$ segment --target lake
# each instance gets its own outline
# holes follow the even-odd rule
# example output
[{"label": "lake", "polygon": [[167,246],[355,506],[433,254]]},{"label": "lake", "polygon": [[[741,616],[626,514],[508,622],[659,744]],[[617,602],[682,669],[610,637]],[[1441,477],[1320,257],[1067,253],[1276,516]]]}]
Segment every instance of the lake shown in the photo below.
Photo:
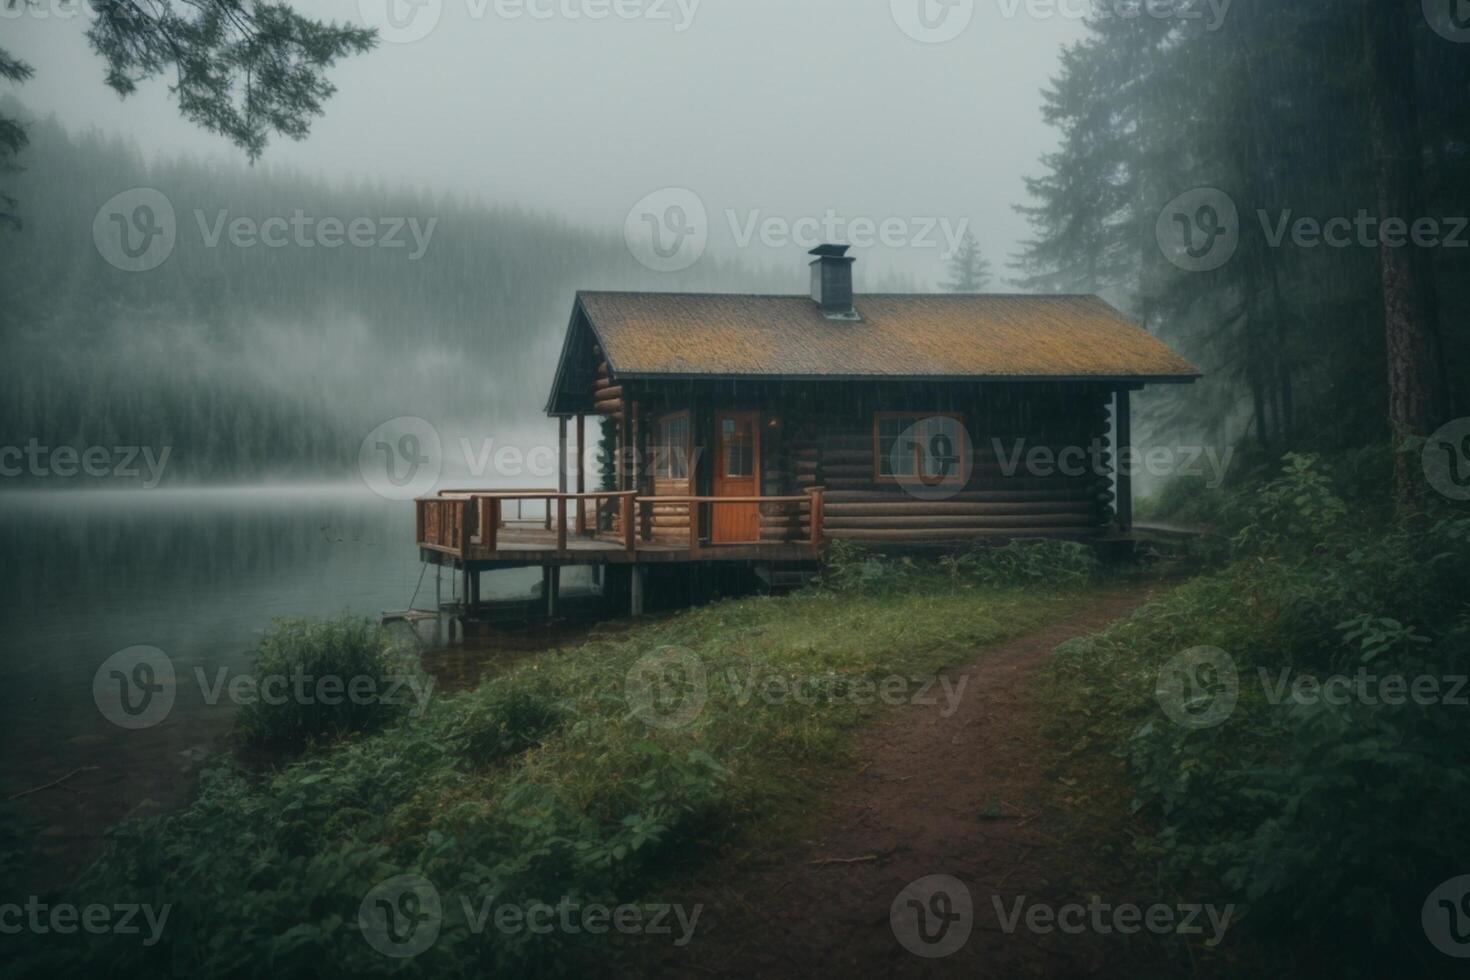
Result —
[{"label": "lake", "polygon": [[[99,834],[128,813],[172,805],[187,795],[202,758],[217,750],[232,721],[228,698],[209,705],[194,676],[199,667],[210,677],[249,669],[254,644],[276,616],[325,617],[344,612],[372,617],[411,606],[433,608],[435,569],[419,564],[411,503],[384,500],[357,484],[256,489],[24,490],[0,493],[0,608],[8,682],[0,688],[0,797],[11,796],[89,766],[60,785],[30,794],[19,803],[21,815],[43,839],[42,853],[62,863],[92,849]],[[165,718],[150,727],[130,730],[109,722],[94,699],[93,683],[100,666],[115,652],[138,645],[159,648],[175,666],[178,693]],[[540,579],[539,568],[486,574],[482,594],[486,599],[528,596]],[[444,599],[451,598],[454,577],[444,572]]]}]

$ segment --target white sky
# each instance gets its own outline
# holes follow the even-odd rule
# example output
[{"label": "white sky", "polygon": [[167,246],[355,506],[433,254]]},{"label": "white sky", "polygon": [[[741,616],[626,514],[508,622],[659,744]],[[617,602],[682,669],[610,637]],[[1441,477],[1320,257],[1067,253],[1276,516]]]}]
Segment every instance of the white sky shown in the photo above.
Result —
[{"label": "white sky", "polygon": [[[405,30],[427,36],[407,42],[384,41],[369,55],[351,58],[331,72],[339,89],[305,143],[272,142],[264,161],[340,176],[368,176],[550,211],[618,233],[631,206],[646,194],[670,185],[691,188],[708,208],[711,252],[728,254],[734,243],[729,219],[822,217],[830,208],[846,218],[886,219],[967,221],[998,272],[1028,231],[1011,206],[1025,201],[1022,176],[1035,174],[1055,135],[1040,120],[1040,91],[1057,68],[1058,48],[1083,33],[1079,21],[1038,0],[413,0],[421,4]],[[66,126],[126,133],[147,153],[239,157],[238,150],[182,121],[160,82],[123,101],[103,86],[101,63],[87,48],[74,0],[42,0],[40,10],[0,17],[0,43],[34,64],[37,77],[15,93],[33,110],[55,114]],[[322,17],[383,25],[385,3],[407,14],[410,0],[296,0],[297,9]],[[926,281],[943,277],[939,248],[876,248],[857,252],[876,268],[898,267]],[[964,29],[944,43],[923,43],[904,33],[922,2],[933,21],[946,2],[957,4],[939,30]],[[589,19],[587,2],[650,12],[649,16]],[[757,243],[743,250],[752,261],[769,262],[786,255]],[[545,19],[496,13],[529,5],[552,14]]]}]

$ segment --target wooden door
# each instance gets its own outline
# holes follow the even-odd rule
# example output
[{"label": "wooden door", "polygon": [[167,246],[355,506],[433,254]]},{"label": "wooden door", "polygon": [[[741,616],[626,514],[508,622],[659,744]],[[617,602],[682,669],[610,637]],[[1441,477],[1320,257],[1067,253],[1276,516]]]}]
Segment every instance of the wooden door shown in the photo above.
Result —
[{"label": "wooden door", "polygon": [[[718,412],[714,416],[715,446],[713,497],[754,497],[759,495],[759,414],[754,411]],[[711,504],[711,542],[716,543],[756,542],[760,539],[759,505],[754,503]]]}]

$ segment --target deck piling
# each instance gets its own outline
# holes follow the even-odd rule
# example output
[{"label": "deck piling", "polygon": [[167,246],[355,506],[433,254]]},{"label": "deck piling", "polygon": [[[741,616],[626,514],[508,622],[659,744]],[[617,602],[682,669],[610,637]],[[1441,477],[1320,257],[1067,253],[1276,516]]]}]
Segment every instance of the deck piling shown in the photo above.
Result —
[{"label": "deck piling", "polygon": [[630,566],[630,614],[635,617],[642,616],[644,607],[644,581],[646,566],[640,563],[635,563]]},{"label": "deck piling", "polygon": [[[539,567],[543,572],[538,614],[552,620],[561,614],[561,567],[588,567],[600,593],[610,598],[620,596],[626,574],[628,607],[633,616],[644,615],[649,565],[685,566],[691,573],[700,562],[727,564],[753,561],[816,562],[821,559],[823,511],[820,488],[809,488],[801,496],[709,497],[664,494],[639,497],[637,490],[569,494],[558,490],[479,491],[451,490],[416,500],[416,529],[421,558],[436,565],[435,600],[447,619],[448,643],[464,637],[466,621],[484,613],[481,574],[495,570]],[[743,503],[786,508],[794,529],[778,539],[708,543],[701,537],[702,508],[717,503]],[[693,520],[677,533],[661,533],[651,515],[657,505],[686,505]],[[816,523],[809,537],[794,530],[804,504]],[[617,519],[603,529],[600,517],[586,518],[586,509],[598,515],[606,503]],[[545,513],[522,514],[522,501],[544,501]],[[440,569],[460,576],[449,580],[449,601],[443,601]],[[573,533],[579,523],[589,532],[585,537]]]},{"label": "deck piling", "polygon": [[436,647],[442,643],[443,622],[442,579],[442,566],[435,564],[435,600],[434,604],[435,614],[433,641]]}]

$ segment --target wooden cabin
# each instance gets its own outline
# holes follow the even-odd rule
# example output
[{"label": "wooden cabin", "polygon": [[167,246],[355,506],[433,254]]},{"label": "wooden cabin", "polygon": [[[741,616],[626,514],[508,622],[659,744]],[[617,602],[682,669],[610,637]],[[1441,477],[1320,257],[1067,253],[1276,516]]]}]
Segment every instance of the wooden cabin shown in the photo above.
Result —
[{"label": "wooden cabin", "polygon": [[[420,545],[466,566],[716,560],[811,561],[826,540],[845,539],[885,546],[952,547],[975,541],[1038,537],[1091,538],[1130,530],[1131,486],[1112,460],[1129,442],[1129,395],[1146,384],[1193,382],[1198,369],[1097,297],[1076,295],[855,294],[847,247],[828,245],[812,250],[810,295],[697,294],[583,291],[577,294],[545,411],[561,422],[562,484],[536,495],[547,502],[542,526],[517,531],[506,520],[507,506],[528,494],[444,494],[420,503]],[[609,427],[615,447],[610,486],[589,487],[579,467],[575,491],[567,486],[568,425],[574,425],[578,451]]]}]

